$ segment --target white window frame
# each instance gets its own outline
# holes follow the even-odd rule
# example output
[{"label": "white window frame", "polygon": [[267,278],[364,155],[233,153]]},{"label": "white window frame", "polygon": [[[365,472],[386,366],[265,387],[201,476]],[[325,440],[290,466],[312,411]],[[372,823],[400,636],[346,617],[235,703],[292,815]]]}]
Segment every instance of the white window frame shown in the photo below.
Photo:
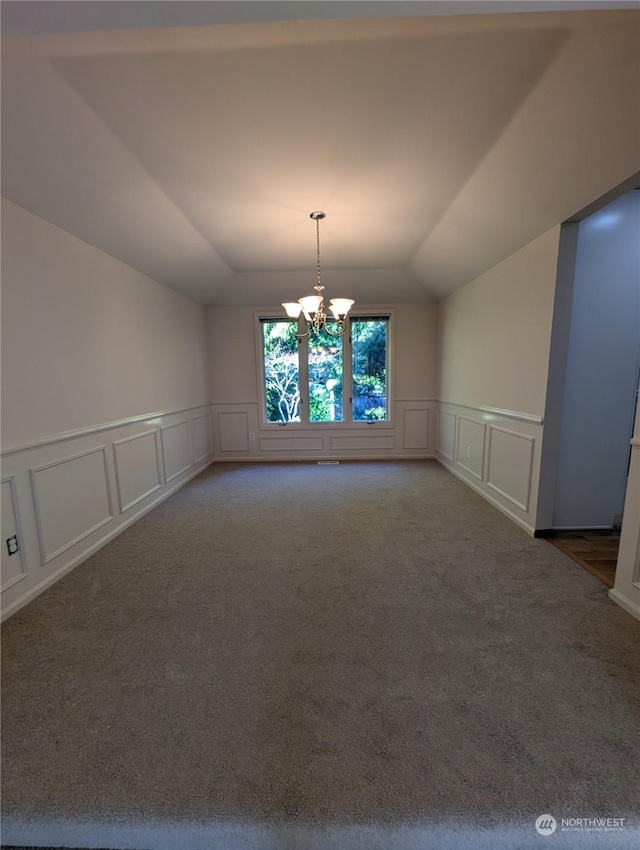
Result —
[{"label": "white window frame", "polygon": [[[380,316],[388,317],[387,340],[387,359],[386,392],[387,420],[352,421],[352,402],[344,399],[352,399],[352,358],[350,338],[350,324],[340,342],[343,346],[343,411],[348,412],[349,418],[339,422],[308,422],[308,356],[299,356],[299,376],[301,395],[301,407],[302,421],[275,423],[266,421],[265,371],[262,326],[263,321],[283,321],[287,320],[278,309],[255,312],[255,333],[259,407],[259,431],[273,431],[285,428],[298,431],[372,429],[382,430],[395,428],[394,418],[395,356],[395,312],[393,308],[383,306],[363,307],[351,310],[348,320]],[[299,348],[299,354],[308,352],[306,337]]]}]

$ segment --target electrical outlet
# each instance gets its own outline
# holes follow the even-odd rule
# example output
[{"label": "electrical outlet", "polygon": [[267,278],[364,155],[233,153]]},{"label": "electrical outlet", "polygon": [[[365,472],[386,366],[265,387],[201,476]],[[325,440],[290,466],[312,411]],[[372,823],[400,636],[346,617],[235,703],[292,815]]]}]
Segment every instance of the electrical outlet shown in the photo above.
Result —
[{"label": "electrical outlet", "polygon": [[6,539],[6,543],[9,556],[17,553],[19,549],[17,534],[12,536]]},{"label": "electrical outlet", "polygon": [[249,439],[250,441],[254,441],[256,440],[256,436],[255,432],[250,432],[249,435]]}]

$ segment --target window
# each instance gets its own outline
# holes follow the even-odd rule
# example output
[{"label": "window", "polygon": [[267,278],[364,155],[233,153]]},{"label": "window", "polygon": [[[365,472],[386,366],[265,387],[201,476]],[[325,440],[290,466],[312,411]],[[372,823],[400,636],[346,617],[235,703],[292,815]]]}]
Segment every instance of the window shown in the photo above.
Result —
[{"label": "window", "polygon": [[291,331],[290,320],[262,320],[262,329],[266,422],[279,422],[300,421],[300,392],[299,359],[297,338]]},{"label": "window", "polygon": [[354,317],[351,322],[352,384],[352,416],[354,421],[374,421],[387,419],[387,383],[388,317]]},{"label": "window", "polygon": [[267,423],[327,423],[387,421],[389,417],[389,382],[388,375],[390,315],[371,316],[351,316],[346,333],[338,338],[315,332],[299,341],[295,335],[296,324],[287,319],[260,318],[261,363],[264,393],[264,418]]},{"label": "window", "polygon": [[343,357],[342,338],[333,338],[322,332],[312,332],[306,340],[308,365],[309,405],[309,422],[343,422]]}]

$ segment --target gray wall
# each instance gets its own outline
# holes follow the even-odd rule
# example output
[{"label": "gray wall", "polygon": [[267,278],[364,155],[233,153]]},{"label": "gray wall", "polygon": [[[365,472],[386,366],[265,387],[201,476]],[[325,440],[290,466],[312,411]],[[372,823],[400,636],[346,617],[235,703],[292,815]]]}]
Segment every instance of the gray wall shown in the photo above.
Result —
[{"label": "gray wall", "polygon": [[633,190],[579,224],[559,450],[553,518],[554,528],[611,526],[614,515],[622,515],[640,363],[640,193]]}]

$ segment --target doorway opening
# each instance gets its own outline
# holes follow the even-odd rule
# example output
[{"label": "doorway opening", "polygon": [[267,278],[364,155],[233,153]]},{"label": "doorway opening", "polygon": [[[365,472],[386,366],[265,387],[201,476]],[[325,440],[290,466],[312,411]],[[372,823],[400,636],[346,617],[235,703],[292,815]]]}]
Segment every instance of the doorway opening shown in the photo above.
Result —
[{"label": "doorway opening", "polygon": [[562,225],[547,403],[539,517],[545,530],[539,533],[611,588],[614,584],[636,408],[640,367],[640,253],[637,249],[637,235],[640,230],[640,191],[633,188],[596,211]]}]

